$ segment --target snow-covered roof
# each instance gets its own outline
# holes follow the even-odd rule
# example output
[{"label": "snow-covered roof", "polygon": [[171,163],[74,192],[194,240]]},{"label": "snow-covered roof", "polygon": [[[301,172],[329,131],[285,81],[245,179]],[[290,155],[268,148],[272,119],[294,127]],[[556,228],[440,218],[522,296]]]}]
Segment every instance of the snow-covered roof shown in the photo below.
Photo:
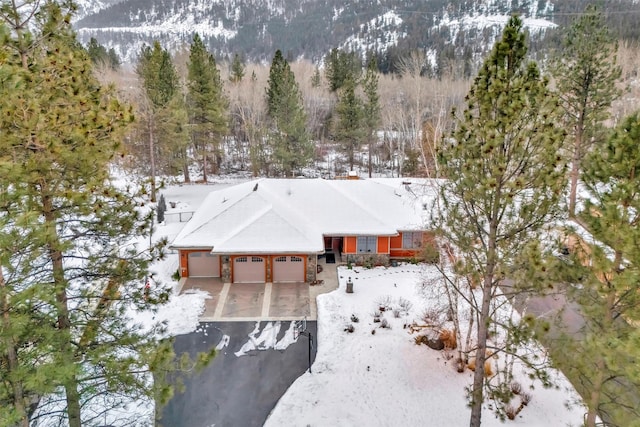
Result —
[{"label": "snow-covered roof", "polygon": [[259,253],[323,252],[324,248],[323,235],[396,235],[398,231],[424,229],[425,225],[424,215],[428,213],[426,208],[436,195],[432,182],[424,180],[409,182],[405,179],[334,180],[314,179],[273,179],[263,178],[250,181],[210,193],[188,223],[177,236],[171,246],[178,248],[212,248],[215,253]]}]

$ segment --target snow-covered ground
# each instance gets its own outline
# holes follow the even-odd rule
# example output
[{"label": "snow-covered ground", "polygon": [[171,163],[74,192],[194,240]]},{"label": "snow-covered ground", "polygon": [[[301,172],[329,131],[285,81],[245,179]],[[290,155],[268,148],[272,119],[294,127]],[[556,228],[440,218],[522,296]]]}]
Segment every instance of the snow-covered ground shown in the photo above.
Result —
[{"label": "snow-covered ground", "polygon": [[[299,378],[281,399],[264,426],[417,426],[421,425],[456,426],[468,424],[470,414],[464,389],[472,383],[472,371],[457,373],[451,360],[446,360],[443,351],[435,351],[423,345],[416,345],[414,340],[417,333],[411,333],[405,326],[419,320],[422,312],[434,302],[426,300],[418,285],[425,279],[439,274],[433,266],[403,265],[397,267],[368,269],[339,267],[340,286],[336,291],[318,297],[318,351],[312,370]],[[491,401],[484,405],[482,426],[499,426],[511,424],[522,426],[577,426],[582,424],[584,408],[574,402],[579,399],[573,388],[563,375],[555,370],[552,374],[557,388],[544,389],[539,381],[529,379],[524,372],[515,368],[514,374],[522,389],[531,395],[532,399],[513,421],[500,421],[491,410]],[[398,307],[401,299],[412,301],[412,308],[396,317],[389,309],[382,314],[391,328],[381,328],[379,323],[373,323],[373,314],[380,301],[390,301],[391,307]],[[354,293],[346,293],[346,282],[350,276],[354,284]],[[344,331],[349,324],[356,329],[351,333]],[[519,403],[516,397],[513,404],[517,407]],[[355,323],[352,315],[359,319]]]}]

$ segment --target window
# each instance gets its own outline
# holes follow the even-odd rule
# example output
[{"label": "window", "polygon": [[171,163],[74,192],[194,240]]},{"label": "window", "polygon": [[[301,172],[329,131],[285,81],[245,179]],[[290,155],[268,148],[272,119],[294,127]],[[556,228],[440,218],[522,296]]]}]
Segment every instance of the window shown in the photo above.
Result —
[{"label": "window", "polygon": [[377,237],[375,236],[357,236],[357,253],[376,253],[376,249]]},{"label": "window", "polygon": [[273,260],[276,262],[286,262],[286,256],[280,256],[276,258]]},{"label": "window", "polygon": [[248,261],[247,258],[248,257],[240,257],[235,259],[235,262],[242,263],[246,263]]},{"label": "window", "polygon": [[303,259],[300,257],[292,256],[291,258],[291,262],[303,262]]},{"label": "window", "polygon": [[421,231],[409,232],[411,231],[402,232],[403,239],[403,243],[402,245],[404,249],[417,249],[421,247],[422,243],[423,234]]},{"label": "window", "polygon": [[251,261],[255,263],[257,262],[259,263],[264,261],[263,258],[259,257],[252,256]]}]

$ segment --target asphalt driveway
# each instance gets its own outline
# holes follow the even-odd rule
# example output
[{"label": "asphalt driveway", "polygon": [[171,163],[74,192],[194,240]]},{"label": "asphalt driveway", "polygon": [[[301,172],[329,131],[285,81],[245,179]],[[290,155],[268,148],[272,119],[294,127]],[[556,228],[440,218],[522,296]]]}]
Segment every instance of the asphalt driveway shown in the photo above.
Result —
[{"label": "asphalt driveway", "polygon": [[[197,331],[190,334],[177,336],[174,345],[177,355],[187,351],[192,355],[216,347],[228,337],[228,345],[219,351],[214,359],[202,372],[187,376],[182,376],[185,388],[184,393],[177,393],[162,411],[162,418],[159,425],[166,427],[245,427],[262,426],[276,403],[292,383],[308,369],[308,338],[303,336],[283,350],[252,350],[243,355],[235,356],[249,340],[249,336],[256,326],[256,322],[211,322],[201,323]],[[312,352],[312,362],[315,358],[316,338],[316,322],[307,322],[307,330],[313,335],[314,345]],[[277,339],[281,340],[291,323],[287,321],[282,321]],[[269,322],[260,322],[261,329]]]}]

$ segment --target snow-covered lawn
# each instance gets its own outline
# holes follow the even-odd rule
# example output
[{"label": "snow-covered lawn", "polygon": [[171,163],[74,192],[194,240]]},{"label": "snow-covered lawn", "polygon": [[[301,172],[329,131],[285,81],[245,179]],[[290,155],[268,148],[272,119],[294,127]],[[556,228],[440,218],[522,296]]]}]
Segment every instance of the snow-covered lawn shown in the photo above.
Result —
[{"label": "snow-covered lawn", "polygon": [[[340,286],[336,291],[318,297],[318,352],[311,373],[307,372],[292,385],[274,409],[264,426],[423,426],[458,426],[468,424],[470,412],[464,389],[472,383],[472,372],[457,373],[451,360],[447,361],[442,351],[436,351],[414,342],[416,333],[411,334],[404,326],[418,320],[424,309],[430,305],[417,285],[426,277],[438,274],[432,266],[402,265],[397,267],[369,269],[338,267]],[[577,426],[582,424],[584,408],[576,404],[577,394],[561,372],[552,372],[557,388],[544,389],[539,381],[531,380],[516,368],[514,374],[524,390],[531,394],[532,400],[513,421],[500,421],[489,408],[490,401],[484,406],[482,426],[499,426],[512,424],[522,426]],[[412,309],[396,318],[390,310],[382,313],[391,328],[381,328],[379,323],[373,323],[373,313],[381,300],[388,299],[395,306],[401,298],[412,301]],[[350,276],[354,284],[354,293],[346,293],[346,282]],[[355,328],[353,333],[346,332],[345,328],[352,323]],[[352,315],[358,318],[358,322],[352,321]]]}]

